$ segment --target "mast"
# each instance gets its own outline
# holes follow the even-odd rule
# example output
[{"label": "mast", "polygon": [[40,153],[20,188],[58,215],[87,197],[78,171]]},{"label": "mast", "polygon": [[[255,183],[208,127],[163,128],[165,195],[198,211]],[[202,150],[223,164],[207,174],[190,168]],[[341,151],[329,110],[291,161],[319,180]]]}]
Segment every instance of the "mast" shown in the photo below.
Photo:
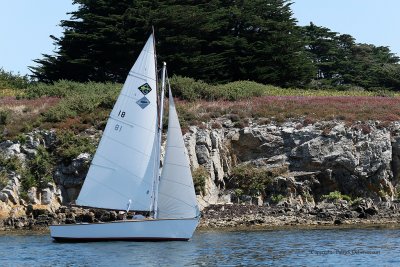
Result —
[{"label": "mast", "polygon": [[154,218],[157,218],[158,214],[158,188],[160,180],[160,176],[161,174],[159,170],[159,165],[160,161],[162,133],[163,123],[164,100],[165,90],[166,68],[166,62],[163,62],[161,88],[160,102],[159,109],[160,107],[159,114],[158,136],[158,143],[157,150],[158,148],[156,159],[156,168],[158,168],[156,171],[156,176],[154,182],[154,190],[153,195],[154,193],[153,204],[153,214]]}]

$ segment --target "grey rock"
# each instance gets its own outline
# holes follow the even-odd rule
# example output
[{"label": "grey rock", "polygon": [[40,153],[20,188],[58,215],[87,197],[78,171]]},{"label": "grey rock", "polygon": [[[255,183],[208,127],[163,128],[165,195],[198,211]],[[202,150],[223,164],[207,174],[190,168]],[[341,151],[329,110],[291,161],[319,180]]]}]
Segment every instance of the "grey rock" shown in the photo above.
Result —
[{"label": "grey rock", "polygon": [[202,144],[198,145],[196,145],[196,153],[197,159],[199,164],[204,164],[208,162],[210,157],[210,153],[208,147],[206,145]]},{"label": "grey rock", "polygon": [[28,201],[29,203],[34,204],[40,204],[40,200],[37,197],[37,188],[35,187],[33,187],[29,189],[27,193]]},{"label": "grey rock", "polygon": [[9,198],[8,196],[9,195],[4,192],[0,192],[0,201],[5,202],[7,202]]},{"label": "grey rock", "polygon": [[5,189],[2,190],[2,193],[6,194],[8,197],[8,198],[14,205],[19,204],[19,197],[17,193],[13,190],[5,188]]}]

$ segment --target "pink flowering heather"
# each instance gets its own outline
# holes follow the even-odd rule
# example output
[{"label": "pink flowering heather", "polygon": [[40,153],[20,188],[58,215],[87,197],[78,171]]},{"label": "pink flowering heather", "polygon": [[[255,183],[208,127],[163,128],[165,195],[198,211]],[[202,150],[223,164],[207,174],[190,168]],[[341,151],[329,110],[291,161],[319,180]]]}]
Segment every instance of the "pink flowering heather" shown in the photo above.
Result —
[{"label": "pink flowering heather", "polygon": [[213,102],[201,101],[194,103],[190,103],[183,101],[177,102],[184,109],[191,113],[198,119],[211,116],[215,113],[220,115],[233,113],[238,115],[242,118],[248,117],[263,118],[270,118],[278,120],[306,118],[311,121],[318,120],[329,120],[336,119],[350,122],[371,120],[390,121],[400,120],[400,98],[398,97],[338,96],[266,96],[262,97],[257,97],[246,100],[234,101],[217,101]]}]

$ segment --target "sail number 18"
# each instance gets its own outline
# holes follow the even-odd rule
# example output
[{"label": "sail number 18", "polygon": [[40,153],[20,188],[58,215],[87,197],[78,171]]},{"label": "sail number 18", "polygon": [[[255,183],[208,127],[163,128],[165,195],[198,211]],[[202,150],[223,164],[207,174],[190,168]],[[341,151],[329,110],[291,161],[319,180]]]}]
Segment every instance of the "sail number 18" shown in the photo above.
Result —
[{"label": "sail number 18", "polygon": [[124,118],[126,114],[125,111],[120,110],[118,114],[118,116],[121,116],[119,117]]}]

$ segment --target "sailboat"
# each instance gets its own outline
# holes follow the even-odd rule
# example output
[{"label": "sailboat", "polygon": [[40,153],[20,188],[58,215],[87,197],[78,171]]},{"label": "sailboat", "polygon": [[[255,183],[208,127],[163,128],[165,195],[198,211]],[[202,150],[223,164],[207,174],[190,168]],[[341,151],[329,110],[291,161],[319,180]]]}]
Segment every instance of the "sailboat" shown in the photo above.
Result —
[{"label": "sailboat", "polygon": [[164,160],[161,168],[160,159],[164,94],[166,83],[166,64],[163,63],[161,91],[157,87],[157,73],[154,34],[151,34],[140,54],[129,73],[118,98],[111,112],[101,139],[76,202],[78,206],[133,212],[146,213],[151,215],[140,219],[128,219],[110,222],[50,225],[50,233],[52,238],[57,241],[90,241],[113,240],[151,241],[164,240],[190,240],[199,222],[200,213],[197,202],[188,158],[170,86],[169,87],[169,108],[168,129]]}]

